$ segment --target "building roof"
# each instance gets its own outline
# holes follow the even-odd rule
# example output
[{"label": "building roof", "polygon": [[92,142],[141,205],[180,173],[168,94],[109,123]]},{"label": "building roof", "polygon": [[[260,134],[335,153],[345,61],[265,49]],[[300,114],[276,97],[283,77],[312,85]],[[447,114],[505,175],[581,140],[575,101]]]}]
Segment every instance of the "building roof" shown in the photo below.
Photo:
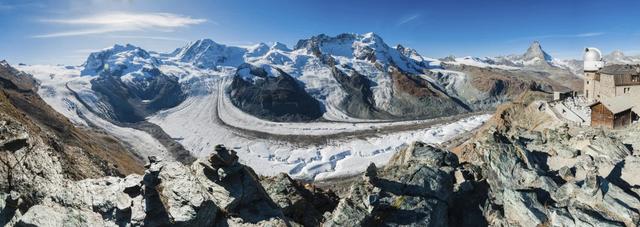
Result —
[{"label": "building roof", "polygon": [[613,98],[604,98],[589,105],[590,107],[595,105],[601,103],[609,110],[614,114],[620,113],[630,109],[637,114],[640,114],[640,95],[636,94],[628,94],[628,95],[612,97]]},{"label": "building roof", "polygon": [[622,65],[616,64],[618,65],[607,65],[602,68],[599,72],[604,74],[615,75],[636,75],[640,74],[640,65]]}]

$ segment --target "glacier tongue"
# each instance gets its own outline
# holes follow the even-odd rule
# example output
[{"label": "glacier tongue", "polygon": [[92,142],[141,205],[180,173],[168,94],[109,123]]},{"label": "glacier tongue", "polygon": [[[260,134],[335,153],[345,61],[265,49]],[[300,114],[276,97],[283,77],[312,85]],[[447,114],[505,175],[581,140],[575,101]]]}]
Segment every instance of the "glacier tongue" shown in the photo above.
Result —
[{"label": "glacier tongue", "polygon": [[[372,162],[381,165],[385,164],[393,153],[408,141],[420,140],[430,143],[441,143],[459,134],[476,128],[489,118],[489,114],[464,118],[452,123],[437,124],[418,130],[388,133],[382,133],[375,137],[365,138],[357,138],[346,137],[341,139],[332,135],[348,132],[356,133],[373,129],[404,125],[431,124],[429,120],[392,123],[330,123],[326,122],[304,123],[269,122],[249,115],[237,109],[228,99],[221,90],[221,81],[216,79],[198,81],[204,86],[211,88],[213,92],[189,98],[178,107],[162,111],[148,120],[162,127],[167,133],[176,138],[189,150],[199,157],[205,156],[210,153],[213,145],[223,143],[227,144],[237,151],[243,163],[253,167],[259,174],[272,175],[285,172],[297,178],[318,179],[338,177],[360,173]],[[314,135],[329,138],[324,142],[313,142]],[[271,134],[266,137],[257,137],[262,134]]]}]

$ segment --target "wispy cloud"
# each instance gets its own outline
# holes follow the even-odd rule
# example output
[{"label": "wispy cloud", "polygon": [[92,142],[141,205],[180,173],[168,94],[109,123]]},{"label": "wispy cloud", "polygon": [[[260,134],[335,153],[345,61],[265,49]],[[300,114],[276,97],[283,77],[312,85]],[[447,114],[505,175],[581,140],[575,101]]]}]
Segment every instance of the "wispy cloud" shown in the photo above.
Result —
[{"label": "wispy cloud", "polygon": [[576,37],[589,37],[600,36],[606,34],[603,32],[593,32],[589,33],[585,33],[577,34]]},{"label": "wispy cloud", "polygon": [[397,21],[396,26],[400,26],[408,23],[417,19],[421,17],[421,14],[410,14],[412,15],[407,15],[401,18]]},{"label": "wispy cloud", "polygon": [[76,18],[60,19],[52,19],[42,20],[42,22],[69,26],[74,27],[83,27],[68,30],[45,34],[35,35],[34,38],[48,38],[59,37],[78,36],[128,31],[152,31],[171,32],[178,28],[205,23],[207,19],[200,19],[168,13],[139,13],[116,12]]},{"label": "wispy cloud", "polygon": [[587,33],[567,34],[554,34],[546,35],[534,36],[519,38],[522,39],[526,39],[530,40],[535,39],[544,39],[563,38],[582,38],[600,36],[606,34],[603,32],[587,32]]}]

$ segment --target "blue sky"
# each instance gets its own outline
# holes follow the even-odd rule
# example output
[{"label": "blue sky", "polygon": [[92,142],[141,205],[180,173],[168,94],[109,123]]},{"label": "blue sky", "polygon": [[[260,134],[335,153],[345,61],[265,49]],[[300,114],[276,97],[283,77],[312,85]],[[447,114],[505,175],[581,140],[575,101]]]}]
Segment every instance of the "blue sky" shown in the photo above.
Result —
[{"label": "blue sky", "polygon": [[81,64],[90,52],[120,43],[131,43],[149,50],[170,51],[196,39],[209,38],[223,44],[240,45],[279,41],[291,46],[299,39],[322,33],[333,35],[346,32],[357,33],[376,32],[390,45],[401,44],[416,49],[423,55],[431,57],[458,56],[493,56],[524,52],[532,40],[539,40],[547,52],[558,58],[579,58],[583,47],[596,46],[606,53],[619,48],[629,54],[640,54],[640,1],[581,1],[539,0],[535,1],[497,0],[492,1],[466,0],[431,1],[358,1],[334,0],[314,1],[292,0],[232,0],[226,1],[204,0],[61,0],[56,1],[0,0],[0,59],[6,59],[13,63],[44,64]]}]

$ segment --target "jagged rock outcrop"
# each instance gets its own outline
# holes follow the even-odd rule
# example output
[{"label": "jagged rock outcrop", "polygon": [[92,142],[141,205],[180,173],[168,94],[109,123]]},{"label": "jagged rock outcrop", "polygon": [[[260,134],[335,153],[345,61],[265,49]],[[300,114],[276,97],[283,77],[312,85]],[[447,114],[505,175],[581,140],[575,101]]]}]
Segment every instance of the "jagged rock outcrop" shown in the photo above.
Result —
[{"label": "jagged rock outcrop", "polygon": [[615,136],[598,130],[568,125],[548,117],[544,110],[537,108],[540,102],[522,102],[501,107],[492,120],[469,142],[458,151],[462,160],[480,168],[482,172],[479,182],[487,182],[488,188],[482,212],[488,224],[498,226],[533,226],[537,225],[568,226],[637,226],[640,222],[639,197],[632,189],[633,179],[621,169],[625,160],[633,161],[632,151]]},{"label": "jagged rock outcrop", "polygon": [[265,69],[248,64],[242,64],[238,69],[229,88],[230,99],[234,105],[246,112],[258,117],[274,121],[308,121],[315,120],[321,117],[323,113],[320,103],[306,92],[302,83],[280,69],[272,69],[273,73],[270,75]]},{"label": "jagged rock outcrop", "polygon": [[362,180],[357,181],[351,187],[349,194],[341,200],[336,209],[324,224],[324,226],[367,226],[384,224],[390,226],[410,225],[427,226],[446,226],[448,222],[448,210],[453,192],[454,180],[453,174],[458,162],[456,156],[450,153],[428,145],[417,143],[395,155],[384,169],[378,169],[374,166],[370,166]]},{"label": "jagged rock outcrop", "polygon": [[[49,182],[34,182],[47,187],[40,189],[29,189],[15,188],[9,193],[0,193],[3,202],[0,207],[2,224],[14,224],[24,226],[122,226],[135,225],[158,226],[236,226],[240,225],[285,226],[294,224],[284,214],[278,204],[274,203],[261,185],[257,175],[249,168],[238,163],[238,158],[233,150],[228,150],[222,146],[217,146],[215,152],[206,159],[201,159],[189,166],[173,161],[164,161],[150,156],[144,175],[130,175],[124,178],[112,177],[74,181],[63,178],[59,172],[49,172],[50,177]],[[60,169],[59,164],[51,163],[39,171]]]},{"label": "jagged rock outcrop", "polygon": [[265,177],[261,182],[263,186],[272,199],[282,208],[285,215],[297,223],[307,226],[319,226],[324,220],[324,215],[334,210],[339,200],[337,195],[330,191],[326,191],[316,187],[309,183],[305,184],[291,178],[286,174],[282,173],[273,177]]}]

